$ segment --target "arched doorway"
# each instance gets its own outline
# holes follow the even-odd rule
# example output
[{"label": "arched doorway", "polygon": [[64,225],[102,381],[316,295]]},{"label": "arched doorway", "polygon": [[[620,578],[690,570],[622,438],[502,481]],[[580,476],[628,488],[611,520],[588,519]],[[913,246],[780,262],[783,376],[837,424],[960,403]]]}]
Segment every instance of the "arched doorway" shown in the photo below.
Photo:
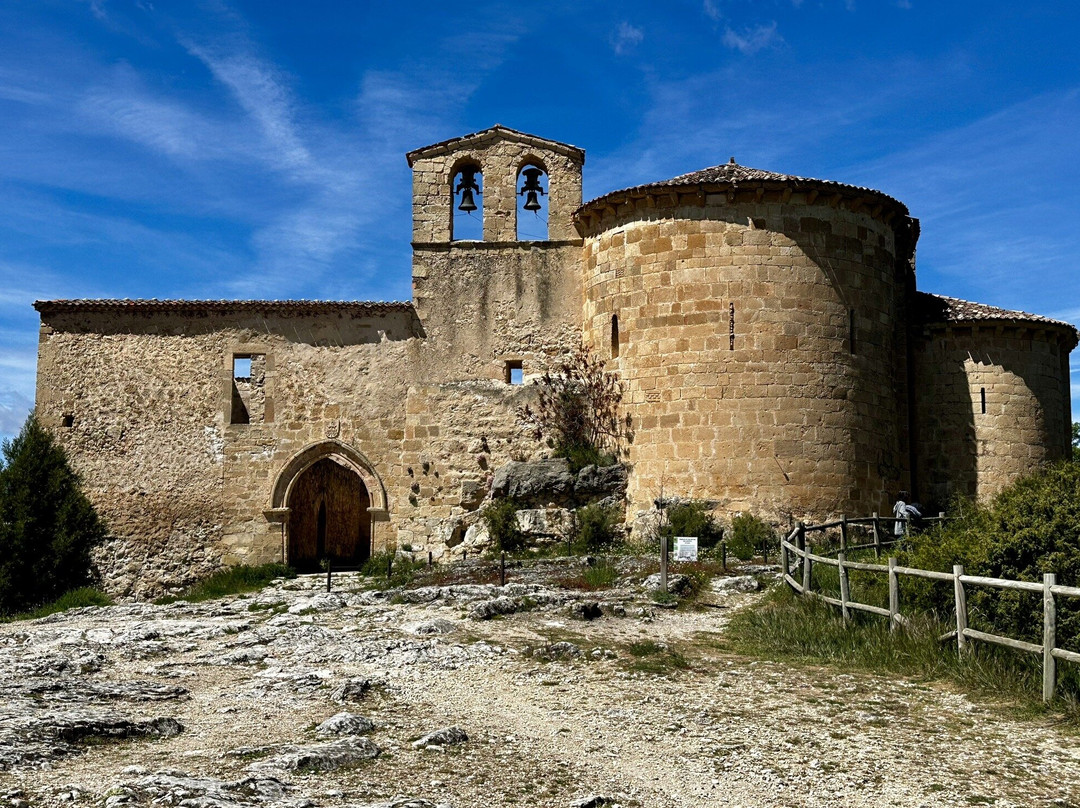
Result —
[{"label": "arched doorway", "polygon": [[318,570],[322,561],[327,560],[335,567],[360,565],[369,558],[371,539],[371,497],[361,476],[331,455],[318,460],[303,470],[296,478],[288,491],[288,560],[290,565],[299,570]]}]

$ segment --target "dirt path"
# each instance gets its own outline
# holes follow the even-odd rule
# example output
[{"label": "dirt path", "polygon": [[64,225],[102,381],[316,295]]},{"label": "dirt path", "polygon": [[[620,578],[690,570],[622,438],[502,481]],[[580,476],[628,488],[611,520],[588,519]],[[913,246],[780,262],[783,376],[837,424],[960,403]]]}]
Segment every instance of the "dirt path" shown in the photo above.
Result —
[{"label": "dirt path", "polygon": [[[370,593],[319,595],[317,579],[305,579],[225,602],[162,606],[128,605],[0,626],[0,751],[9,764],[0,774],[0,795],[11,805],[127,805],[270,806],[569,806],[574,805],[671,806],[1065,806],[1080,803],[1080,743],[1051,727],[1009,720],[1002,712],[933,686],[759,662],[722,653],[715,642],[732,610],[751,605],[756,595],[731,595],[720,608],[671,611],[650,607],[639,591],[617,589],[596,621],[573,619],[562,600],[576,597],[538,587],[516,598],[556,603],[487,620],[470,619],[468,611],[502,593],[495,588],[444,589],[429,603],[391,603]],[[382,751],[379,757],[342,766],[325,756],[314,726],[342,710],[372,718],[377,728],[365,737]],[[54,740],[105,715],[130,719],[177,718],[181,733],[58,749]],[[466,743],[416,750],[413,739],[451,724],[469,734]],[[297,770],[280,761],[288,747],[314,750]],[[343,683],[365,680],[373,686],[362,696],[335,693]],[[368,742],[351,737],[338,741],[354,752]],[[163,698],[163,685],[188,691]],[[614,604],[625,605],[626,617],[612,615]],[[394,803],[395,794],[416,798],[413,803]]]}]

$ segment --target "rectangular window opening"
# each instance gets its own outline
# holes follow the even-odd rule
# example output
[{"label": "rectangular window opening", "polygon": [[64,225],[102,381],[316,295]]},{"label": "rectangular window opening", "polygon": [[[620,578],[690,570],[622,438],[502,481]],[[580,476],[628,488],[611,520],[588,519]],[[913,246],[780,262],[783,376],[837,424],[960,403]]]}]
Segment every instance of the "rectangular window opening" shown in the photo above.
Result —
[{"label": "rectangular window opening", "polygon": [[72,428],[73,426],[74,418],[73,414],[64,414],[62,417],[62,426],[65,428]]},{"label": "rectangular window opening", "polygon": [[523,385],[523,363],[519,360],[506,361],[505,368],[505,374],[504,379],[507,384],[516,385]]},{"label": "rectangular window opening", "polygon": [[232,354],[231,383],[231,399],[228,407],[229,423],[234,424],[262,423],[272,418],[272,410],[266,395],[266,378],[267,358],[265,354],[245,354]]}]

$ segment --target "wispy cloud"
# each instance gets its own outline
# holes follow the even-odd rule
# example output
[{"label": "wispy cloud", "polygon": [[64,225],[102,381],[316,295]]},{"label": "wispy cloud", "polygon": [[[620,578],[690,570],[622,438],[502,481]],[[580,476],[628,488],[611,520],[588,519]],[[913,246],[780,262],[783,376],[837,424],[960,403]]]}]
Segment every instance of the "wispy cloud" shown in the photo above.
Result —
[{"label": "wispy cloud", "polygon": [[0,386],[0,440],[6,440],[18,433],[21,428],[34,404],[33,399],[12,388]]},{"label": "wispy cloud", "polygon": [[703,10],[706,16],[714,21],[719,21],[724,17],[719,5],[718,0],[704,0],[703,5]]},{"label": "wispy cloud", "polygon": [[773,22],[746,29],[738,33],[730,27],[726,28],[722,40],[724,45],[730,48],[735,49],[746,55],[751,55],[760,51],[765,48],[783,41],[778,32],[778,25],[774,20]]},{"label": "wispy cloud", "polygon": [[624,21],[619,24],[612,38],[612,46],[615,52],[620,55],[626,53],[634,48],[642,42],[644,38],[644,32],[642,28],[636,27],[628,22]]}]

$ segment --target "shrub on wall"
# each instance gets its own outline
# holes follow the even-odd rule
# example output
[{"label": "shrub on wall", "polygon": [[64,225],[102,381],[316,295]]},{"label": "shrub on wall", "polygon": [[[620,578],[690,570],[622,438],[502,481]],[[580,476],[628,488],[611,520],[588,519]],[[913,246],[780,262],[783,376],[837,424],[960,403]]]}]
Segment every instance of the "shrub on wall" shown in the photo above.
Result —
[{"label": "shrub on wall", "polygon": [[581,347],[566,356],[554,371],[545,372],[539,384],[539,398],[535,408],[527,404],[519,413],[521,421],[530,429],[536,441],[546,441],[556,456],[566,458],[575,473],[587,465],[613,465],[622,453],[625,443],[632,441],[631,418],[620,419],[619,410],[623,392],[621,384],[614,374],[605,372],[605,361],[592,354],[588,348]]},{"label": "shrub on wall", "polygon": [[106,537],[106,528],[81,490],[79,479],[69,465],[65,452],[31,413],[17,438],[3,443],[0,470],[0,613],[12,613],[54,600],[67,591],[91,583],[91,553],[93,547]]}]

